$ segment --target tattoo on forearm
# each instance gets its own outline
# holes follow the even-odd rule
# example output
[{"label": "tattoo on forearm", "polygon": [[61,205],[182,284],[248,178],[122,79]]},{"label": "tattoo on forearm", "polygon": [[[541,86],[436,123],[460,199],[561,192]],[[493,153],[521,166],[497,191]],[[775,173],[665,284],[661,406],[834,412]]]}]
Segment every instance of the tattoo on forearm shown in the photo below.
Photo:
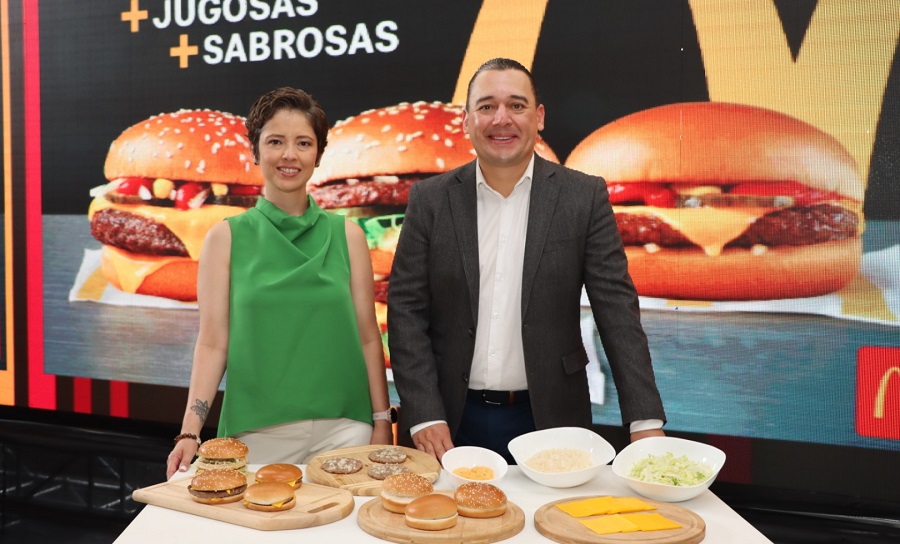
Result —
[{"label": "tattoo on forearm", "polygon": [[208,416],[209,410],[209,402],[200,399],[196,399],[195,405],[191,407],[191,411],[195,412],[201,421],[201,422],[205,422]]}]

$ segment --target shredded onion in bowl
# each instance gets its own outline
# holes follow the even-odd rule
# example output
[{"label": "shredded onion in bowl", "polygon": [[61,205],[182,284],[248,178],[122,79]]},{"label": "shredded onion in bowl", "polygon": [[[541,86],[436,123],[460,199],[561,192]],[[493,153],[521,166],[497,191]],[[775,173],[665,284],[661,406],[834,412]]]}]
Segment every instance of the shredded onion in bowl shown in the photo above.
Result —
[{"label": "shredded onion in bowl", "polygon": [[629,473],[629,477],[645,482],[658,483],[675,486],[690,486],[700,484],[707,480],[713,473],[713,468],[705,464],[690,460],[686,455],[676,456],[670,452],[660,455],[651,454],[635,463]]}]

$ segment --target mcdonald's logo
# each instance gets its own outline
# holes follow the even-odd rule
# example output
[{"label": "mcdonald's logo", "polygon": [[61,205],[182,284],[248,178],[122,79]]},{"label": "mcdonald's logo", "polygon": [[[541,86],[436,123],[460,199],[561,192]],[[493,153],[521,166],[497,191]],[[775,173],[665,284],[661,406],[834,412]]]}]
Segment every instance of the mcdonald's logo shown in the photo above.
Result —
[{"label": "mcdonald's logo", "polygon": [[863,347],[857,352],[856,417],[856,429],[858,434],[862,436],[900,440],[900,348]]}]

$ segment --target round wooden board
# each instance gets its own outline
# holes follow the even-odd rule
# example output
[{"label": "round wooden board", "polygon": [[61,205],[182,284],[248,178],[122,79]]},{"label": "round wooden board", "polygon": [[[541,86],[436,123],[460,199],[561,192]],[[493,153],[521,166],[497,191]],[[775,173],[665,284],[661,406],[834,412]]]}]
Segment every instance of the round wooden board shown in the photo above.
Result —
[{"label": "round wooden board", "polygon": [[[304,479],[312,483],[348,490],[355,496],[379,496],[381,491],[381,481],[370,477],[367,473],[368,468],[375,463],[367,458],[371,452],[392,446],[378,445],[366,445],[337,449],[322,453],[313,458],[307,465]],[[411,471],[424,477],[433,483],[440,477],[441,467],[439,463],[433,456],[415,449],[399,446],[393,446],[407,453],[407,458],[403,465]],[[360,460],[363,464],[362,470],[352,474],[333,474],[325,471],[320,467],[324,461],[338,457],[350,457]]]},{"label": "round wooden board", "polygon": [[701,517],[693,512],[684,508],[670,503],[641,498],[641,500],[657,507],[657,509],[646,513],[658,513],[682,525],[680,529],[675,529],[641,532],[619,533],[600,535],[583,526],[578,520],[556,507],[557,504],[594,498],[592,495],[558,500],[542,506],[534,513],[535,526],[539,533],[557,542],[569,544],[641,543],[652,544],[695,544],[701,542],[705,535],[705,523]]},{"label": "round wooden board", "polygon": [[[400,543],[423,543],[430,542],[472,544],[498,542],[516,535],[524,529],[525,515],[521,508],[510,502],[504,515],[493,518],[479,519],[459,516],[456,526],[447,529],[432,531],[416,529],[406,525],[404,515],[391,512],[384,509],[380,497],[369,501],[359,508],[357,516],[358,525],[368,534],[388,541]],[[443,490],[438,493],[448,493]]]}]

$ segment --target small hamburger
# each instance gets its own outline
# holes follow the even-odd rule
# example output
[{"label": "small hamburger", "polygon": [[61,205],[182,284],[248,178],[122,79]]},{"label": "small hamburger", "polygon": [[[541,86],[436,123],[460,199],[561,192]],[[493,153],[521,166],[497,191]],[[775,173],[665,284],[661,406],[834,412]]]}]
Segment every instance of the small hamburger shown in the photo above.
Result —
[{"label": "small hamburger", "polygon": [[457,504],[452,498],[441,494],[430,494],[415,499],[408,504],[405,509],[405,523],[410,527],[418,529],[434,531],[446,529],[455,526],[458,520]]},{"label": "small hamburger", "polygon": [[[376,316],[382,329],[382,334],[386,334],[386,314],[387,288],[395,250],[411,185],[417,181],[454,169],[475,159],[475,152],[462,127],[464,107],[440,102],[415,102],[371,110],[338,122],[329,132],[327,149],[308,186],[309,193],[323,209],[347,214],[359,224],[367,236],[375,279]],[[553,152],[539,137],[534,148],[539,155],[554,162],[560,162]]]},{"label": "small hamburger", "polygon": [[411,472],[389,475],[383,480],[380,495],[384,509],[396,513],[404,513],[407,505],[415,499],[430,494],[434,491],[432,483],[423,476]]},{"label": "small hamburger", "polygon": [[714,300],[759,300],[818,296],[840,289],[857,275],[861,258],[862,204],[865,188],[853,157],[834,137],[798,119],[764,108],[722,103],[678,103],[640,111],[617,120],[593,132],[573,150],[565,165],[605,179],[627,256],[629,270],[639,295],[675,299]]},{"label": "small hamburger", "polygon": [[269,464],[259,468],[255,474],[255,481],[259,483],[275,482],[288,484],[293,488],[299,488],[302,484],[302,478],[303,474],[300,468],[292,464],[280,463]]},{"label": "small hamburger", "polygon": [[205,504],[224,504],[238,501],[242,498],[247,488],[246,478],[241,472],[229,469],[212,469],[199,472],[193,477],[188,489],[192,499],[197,502]]},{"label": "small hamburger", "polygon": [[199,255],[205,235],[213,225],[254,205],[262,191],[263,179],[259,168],[255,165],[243,118],[228,113],[206,110],[182,110],[174,113],[156,115],[127,129],[111,144],[105,164],[105,176],[110,182],[91,191],[94,198],[88,212],[92,235],[103,244],[101,256],[103,276],[115,287],[125,292],[157,296],[185,301],[196,301],[196,283]]},{"label": "small hamburger", "polygon": [[238,471],[243,469],[247,464],[247,455],[249,450],[246,444],[237,439],[228,437],[211,439],[204,442],[198,447],[196,466],[198,472],[213,469],[228,469]]},{"label": "small hamburger", "polygon": [[279,482],[264,482],[253,484],[246,488],[243,497],[243,505],[250,509],[259,511],[272,512],[282,511],[292,509],[296,504],[295,496],[293,487],[285,483]]}]

